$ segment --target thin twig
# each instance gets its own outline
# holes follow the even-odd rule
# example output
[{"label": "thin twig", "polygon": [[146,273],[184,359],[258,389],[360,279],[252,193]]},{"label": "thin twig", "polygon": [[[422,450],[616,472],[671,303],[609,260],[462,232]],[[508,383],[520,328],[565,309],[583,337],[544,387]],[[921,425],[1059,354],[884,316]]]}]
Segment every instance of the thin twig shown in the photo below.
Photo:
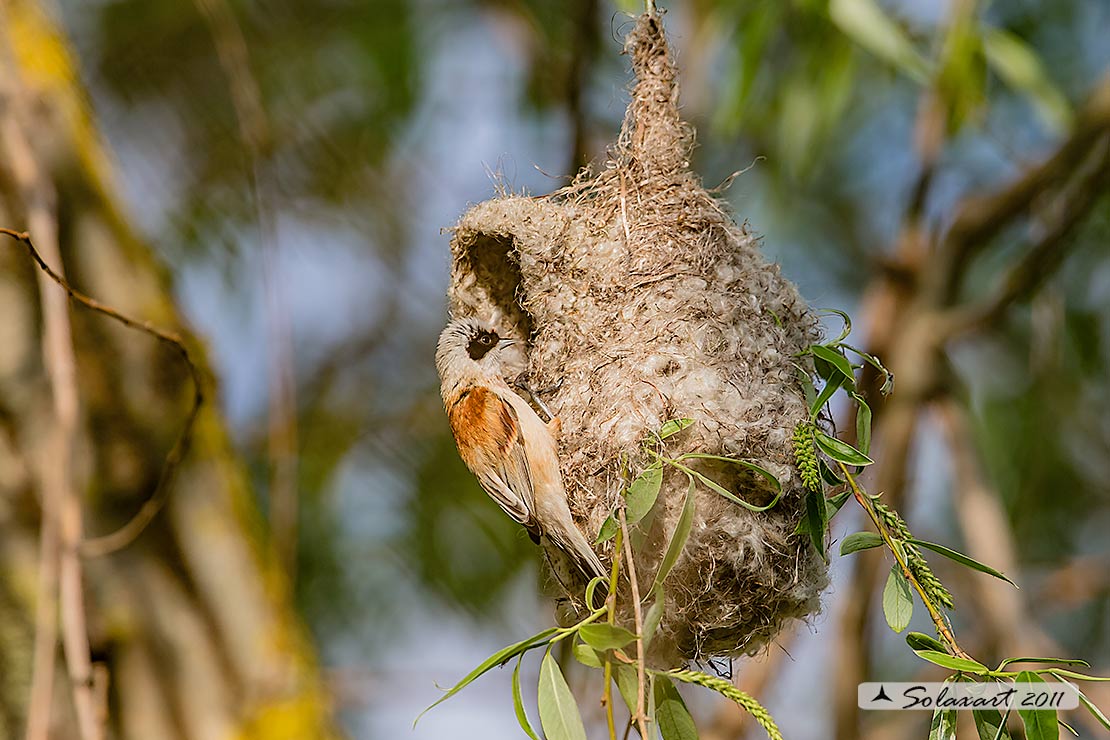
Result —
[{"label": "thin twig", "polygon": [[204,401],[202,373],[179,335],[154,327],[150,322],[133,319],[73,288],[64,277],[53,271],[40,255],[28,233],[0,227],[0,233],[20,242],[41,270],[73,300],[93,311],[108,317],[132,329],[145,333],[170,346],[178,353],[188,368],[194,389],[192,404],[181,432],[166,458],[154,491],[135,516],[116,531],[106,535],[84,540],[79,547],[84,557],[99,557],[119,550],[133,542],[160,510],[165,501],[176,470],[188,449],[197,417]]},{"label": "thin twig", "polygon": [[[84,740],[102,740],[104,728],[99,719],[93,694],[91,661],[85,609],[82,565],[78,551],[83,528],[80,498],[74,486],[72,465],[79,423],[79,402],[72,332],[66,300],[50,286],[49,280],[41,273],[37,274],[43,321],[43,344],[44,360],[52,396],[55,421],[49,459],[42,472],[42,516],[45,541],[42,546],[43,566],[48,572],[39,579],[40,596],[45,598],[43,608],[53,607],[55,592],[60,613],[62,640],[80,738]],[[41,170],[20,121],[17,110],[5,117],[3,134],[4,148],[32,228],[43,235],[44,252],[64,272],[58,237],[56,195],[53,184]],[[42,638],[37,638],[37,667],[45,670],[32,681],[53,681],[53,665],[57,634],[56,617],[39,612],[45,619]],[[28,724],[28,737],[48,727],[52,692],[40,685],[34,698],[44,703],[34,707],[36,714]]]},{"label": "thin twig", "polygon": [[[624,533],[622,529],[618,529],[615,536],[613,561],[611,566],[610,585],[606,601],[608,612],[607,622],[611,625],[615,624],[616,601],[619,570],[619,564]],[[607,651],[604,666],[604,687],[602,701],[606,714],[607,726],[610,740],[616,740],[616,732],[613,712],[612,691],[612,660],[611,653]]]},{"label": "thin twig", "polygon": [[621,528],[624,532],[624,548],[631,591],[635,624],[637,659],[637,705],[634,719],[637,724],[642,738],[648,738],[646,723],[646,675],[643,636],[643,624],[642,611],[633,555],[631,548],[631,542],[627,529],[627,522],[624,507],[617,508]]}]

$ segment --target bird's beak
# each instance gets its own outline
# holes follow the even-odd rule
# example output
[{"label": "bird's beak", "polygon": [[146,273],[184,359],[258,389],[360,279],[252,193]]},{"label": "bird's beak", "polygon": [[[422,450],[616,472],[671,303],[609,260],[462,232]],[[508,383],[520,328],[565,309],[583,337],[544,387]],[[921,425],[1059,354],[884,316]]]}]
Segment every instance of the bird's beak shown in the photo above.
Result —
[{"label": "bird's beak", "polygon": [[509,338],[503,338],[499,340],[499,348],[503,348],[512,346],[518,344],[520,340]]}]

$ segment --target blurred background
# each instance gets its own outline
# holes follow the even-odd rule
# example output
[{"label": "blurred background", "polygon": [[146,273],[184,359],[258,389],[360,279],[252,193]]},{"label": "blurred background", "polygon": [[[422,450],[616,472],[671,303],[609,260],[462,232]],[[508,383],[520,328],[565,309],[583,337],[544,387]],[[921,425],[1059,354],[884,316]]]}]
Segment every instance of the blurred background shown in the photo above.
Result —
[{"label": "blurred background", "polygon": [[[559,188],[583,163],[601,163],[622,119],[630,76],[620,47],[640,4],[602,0],[271,0],[5,0],[0,64],[0,226],[29,231],[43,257],[82,290],[124,312],[185,335],[207,391],[186,456],[156,498],[145,530],[81,548],[128,522],[150,497],[193,401],[189,371],[173,347],[76,306],[70,311],[13,240],[0,251],[0,738],[84,738],[90,726],[119,738],[518,737],[507,671],[493,672],[410,728],[416,715],[485,656],[552,623],[552,604],[539,595],[536,549],[478,488],[457,457],[440,404],[431,353],[445,318],[449,228],[466,208],[503,188],[540,194]],[[1009,573],[1021,591],[942,561],[935,568],[957,597],[953,623],[966,649],[987,663],[1015,653],[1083,657],[1110,673],[1110,205],[1110,5],[1103,0],[664,0],[665,20],[681,68],[683,112],[699,131],[693,165],[709,186],[732,181],[722,196],[814,306],[843,308],[855,317],[854,343],[880,355],[898,378],[886,401],[871,387],[877,465],[864,482],[903,510],[918,537],[954,546]],[[857,681],[926,679],[932,675],[885,626],[876,596],[886,575],[880,550],[832,561],[833,581],[822,612],[754,660],[735,660],[730,675],[769,706],[788,738],[925,738],[928,718],[915,712],[862,715],[854,708]],[[733,706],[696,691],[686,696],[705,740],[762,736]],[[588,722],[600,728],[599,688],[574,664],[566,667]],[[848,508],[832,524],[836,540],[863,525]],[[1086,736],[1103,731],[1078,714],[1071,719]],[[539,659],[524,664],[532,687]]]}]

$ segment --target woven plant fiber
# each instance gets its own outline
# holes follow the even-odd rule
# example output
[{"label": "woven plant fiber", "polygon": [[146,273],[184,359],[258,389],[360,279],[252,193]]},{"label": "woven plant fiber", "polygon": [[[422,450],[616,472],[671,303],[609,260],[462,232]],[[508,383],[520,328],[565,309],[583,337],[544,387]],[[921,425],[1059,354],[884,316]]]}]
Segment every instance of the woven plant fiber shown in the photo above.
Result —
[{"label": "woven plant fiber", "polygon": [[[501,196],[472,207],[454,227],[449,305],[453,316],[476,316],[496,323],[503,333],[525,339],[523,360],[537,388],[562,383],[546,400],[561,419],[560,457],[570,508],[591,542],[632,478],[652,462],[641,445],[666,420],[683,416],[697,423],[655,447],[670,456],[694,452],[748,459],[771,471],[783,485],[783,497],[771,510],[756,514],[699,485],[693,526],[684,551],[665,582],[665,607],[649,658],[656,665],[677,665],[687,660],[756,652],[790,621],[816,612],[827,577],[827,567],[806,536],[793,534],[804,511],[805,493],[789,449],[794,425],[809,418],[798,376],[805,350],[819,339],[817,320],[791,283],[761,255],[755,236],[736,222],[689,168],[694,132],[679,116],[674,64],[658,17],[644,15],[625,41],[637,80],[620,135],[599,173],[584,172],[571,185],[543,197]],[[640,526],[636,566],[641,595],[649,590],[688,490],[687,476],[667,466],[654,516]],[[754,505],[769,502],[774,494],[759,476],[731,464],[690,460],[690,465]],[[620,621],[631,627],[630,589],[623,574],[617,601]],[[584,615],[580,591],[565,603],[563,619]],[[603,561],[612,562],[613,541],[597,546]]]}]

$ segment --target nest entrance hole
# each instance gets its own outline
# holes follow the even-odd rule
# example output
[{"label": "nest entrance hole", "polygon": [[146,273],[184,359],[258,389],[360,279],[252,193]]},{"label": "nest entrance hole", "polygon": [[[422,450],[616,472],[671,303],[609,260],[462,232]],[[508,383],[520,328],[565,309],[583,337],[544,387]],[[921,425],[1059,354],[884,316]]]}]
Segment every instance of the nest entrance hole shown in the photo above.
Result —
[{"label": "nest entrance hole", "polygon": [[473,282],[467,291],[471,310],[480,318],[491,320],[505,332],[520,337],[530,348],[534,329],[532,317],[523,307],[520,294],[523,278],[517,248],[513,236],[485,233],[478,233],[467,246],[462,261],[462,271],[472,276]]}]

